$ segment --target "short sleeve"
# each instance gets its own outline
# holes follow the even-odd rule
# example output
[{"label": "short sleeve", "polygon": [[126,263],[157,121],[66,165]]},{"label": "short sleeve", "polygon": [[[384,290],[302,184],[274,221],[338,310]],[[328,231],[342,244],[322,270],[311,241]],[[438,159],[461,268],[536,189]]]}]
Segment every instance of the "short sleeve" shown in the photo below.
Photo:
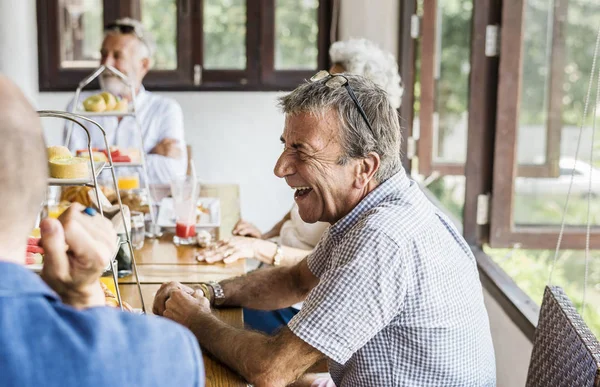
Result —
[{"label": "short sleeve", "polygon": [[[301,310],[288,324],[290,330],[300,338],[336,362],[343,364],[396,317],[403,308],[407,287],[405,263],[404,258],[407,254],[401,250],[395,242],[384,233],[376,229],[363,229],[358,232],[349,232],[333,250],[327,260],[333,262],[332,267],[323,273],[317,273],[321,266],[313,262],[311,271],[320,277],[320,282],[310,293]],[[315,255],[311,261],[326,258]]]},{"label": "short sleeve", "polygon": [[323,273],[328,269],[329,263],[328,256],[328,252],[331,250],[330,247],[333,242],[329,237],[329,231],[330,230],[326,229],[323,234],[320,240],[315,247],[313,251],[307,258],[307,264],[309,269],[316,277],[320,278]]}]

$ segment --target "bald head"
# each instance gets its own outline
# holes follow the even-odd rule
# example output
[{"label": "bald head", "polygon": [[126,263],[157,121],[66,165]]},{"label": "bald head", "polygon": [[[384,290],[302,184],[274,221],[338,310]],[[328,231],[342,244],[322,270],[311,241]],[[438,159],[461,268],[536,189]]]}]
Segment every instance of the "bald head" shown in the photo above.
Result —
[{"label": "bald head", "polygon": [[34,224],[36,215],[44,198],[47,181],[47,152],[39,117],[18,87],[5,76],[0,73],[0,202],[2,206],[0,210],[0,244],[10,244],[13,239],[24,239]]}]

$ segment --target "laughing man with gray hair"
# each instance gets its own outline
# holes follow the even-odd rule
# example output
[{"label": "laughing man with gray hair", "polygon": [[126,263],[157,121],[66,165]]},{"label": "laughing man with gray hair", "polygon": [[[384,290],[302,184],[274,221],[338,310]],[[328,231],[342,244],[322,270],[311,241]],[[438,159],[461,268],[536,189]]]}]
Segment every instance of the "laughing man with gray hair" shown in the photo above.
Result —
[{"label": "laughing man with gray hair", "polygon": [[[331,225],[311,255],[296,265],[256,271],[245,276],[216,283],[202,284],[197,290],[178,283],[164,284],[156,295],[153,312],[183,324],[194,332],[201,346],[257,386],[309,385],[312,381],[302,376],[311,365],[325,357],[329,359],[329,370],[335,386],[495,386],[495,361],[488,320],[475,261],[467,244],[451,223],[404,173],[399,157],[400,129],[397,114],[383,90],[367,79],[359,76],[321,72],[279,101],[287,117],[281,139],[284,149],[275,167],[275,174],[295,190],[294,198],[303,221],[310,222],[324,221]],[[210,308],[234,306],[266,310],[286,307],[305,299],[303,309],[273,337],[232,327],[213,316]]]}]

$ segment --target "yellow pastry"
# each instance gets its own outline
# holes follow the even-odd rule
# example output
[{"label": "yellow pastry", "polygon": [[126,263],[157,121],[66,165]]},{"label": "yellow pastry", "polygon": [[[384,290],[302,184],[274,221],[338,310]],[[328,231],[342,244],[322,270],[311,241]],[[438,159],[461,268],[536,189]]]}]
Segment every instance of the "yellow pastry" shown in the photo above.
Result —
[{"label": "yellow pastry", "polygon": [[122,98],[118,100],[115,108],[114,109],[115,111],[122,112],[127,112],[128,110],[128,100],[123,98]]},{"label": "yellow pastry", "polygon": [[48,148],[48,160],[72,158],[72,155],[68,148],[67,148],[63,146],[51,146],[49,147]]},{"label": "yellow pastry", "polygon": [[114,110],[117,106],[117,100],[114,95],[108,92],[103,92],[99,94],[101,95],[104,100],[106,107],[105,111],[110,111]]},{"label": "yellow pastry", "polygon": [[55,159],[49,161],[49,167],[50,177],[66,179],[76,179],[89,177],[88,167],[89,163],[88,159],[76,157],[71,158]]},{"label": "yellow pastry", "polygon": [[107,108],[106,103],[102,95],[98,94],[97,95],[93,95],[87,98],[83,101],[83,106],[86,111],[93,112],[104,112]]}]

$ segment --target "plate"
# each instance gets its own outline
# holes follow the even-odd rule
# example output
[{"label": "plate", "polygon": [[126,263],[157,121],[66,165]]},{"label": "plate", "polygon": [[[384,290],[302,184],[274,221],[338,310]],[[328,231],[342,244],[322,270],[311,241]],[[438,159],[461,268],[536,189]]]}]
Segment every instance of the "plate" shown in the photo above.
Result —
[{"label": "plate", "polygon": [[[198,199],[197,204],[208,210],[208,214],[201,215],[200,220],[196,225],[198,227],[219,227],[221,222],[220,207],[220,201],[218,198],[202,197]],[[157,225],[164,228],[175,228],[176,225],[173,204],[173,199],[169,197],[161,199],[157,221]]]},{"label": "plate", "polygon": [[[89,177],[85,178],[70,179],[52,178],[50,177],[48,180],[48,184],[54,186],[83,185],[92,184],[94,180]],[[96,177],[98,176],[105,166],[106,162],[102,161],[98,161],[94,163],[96,173]]]},{"label": "plate", "polygon": [[42,271],[43,265],[44,264],[28,264],[30,265],[25,265],[26,268],[36,273],[40,273]]}]

